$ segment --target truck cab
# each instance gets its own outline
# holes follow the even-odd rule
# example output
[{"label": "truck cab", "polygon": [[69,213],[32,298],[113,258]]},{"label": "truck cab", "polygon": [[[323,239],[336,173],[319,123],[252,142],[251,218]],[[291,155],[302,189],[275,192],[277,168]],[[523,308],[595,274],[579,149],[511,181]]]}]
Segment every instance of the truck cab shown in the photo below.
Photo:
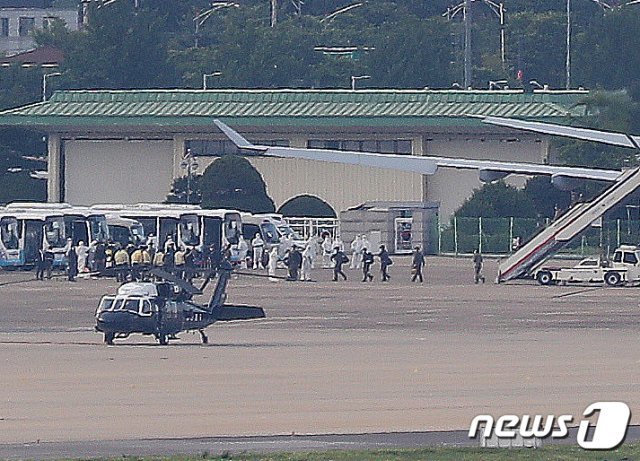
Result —
[{"label": "truck cab", "polygon": [[604,275],[604,279],[608,286],[617,286],[640,281],[640,247],[629,245],[622,245],[615,251],[611,261],[610,267],[607,268]]}]

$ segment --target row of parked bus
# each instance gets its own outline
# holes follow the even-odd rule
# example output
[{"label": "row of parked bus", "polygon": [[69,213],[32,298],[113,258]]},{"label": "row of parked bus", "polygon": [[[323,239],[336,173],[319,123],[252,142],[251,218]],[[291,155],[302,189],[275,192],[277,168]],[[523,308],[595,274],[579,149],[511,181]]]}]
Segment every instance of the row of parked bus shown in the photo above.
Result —
[{"label": "row of parked bus", "polygon": [[28,268],[35,265],[40,249],[47,249],[55,255],[54,266],[65,266],[66,254],[71,244],[77,245],[82,240],[87,246],[92,242],[114,242],[124,246],[131,244],[135,246],[153,241],[157,247],[163,247],[169,238],[179,247],[192,247],[201,251],[207,247],[221,249],[228,245],[238,245],[243,237],[249,246],[256,233],[260,233],[267,249],[280,244],[285,237],[301,244],[301,239],[287,224],[280,215],[272,214],[257,215],[225,209],[207,210],[194,205],[162,204],[102,205],[87,207],[72,206],[68,204],[28,203],[15,202],[0,208],[0,267]]}]

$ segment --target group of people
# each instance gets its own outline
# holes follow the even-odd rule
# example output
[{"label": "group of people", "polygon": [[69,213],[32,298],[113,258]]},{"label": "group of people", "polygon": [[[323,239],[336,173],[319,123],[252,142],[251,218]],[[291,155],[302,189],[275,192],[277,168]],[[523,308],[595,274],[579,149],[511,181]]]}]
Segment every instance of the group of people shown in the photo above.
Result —
[{"label": "group of people", "polygon": [[[218,249],[213,245],[200,251],[192,247],[177,246],[172,237],[168,237],[163,245],[157,245],[153,234],[142,244],[135,245],[131,243],[124,245],[113,242],[92,242],[88,247],[81,241],[76,245],[69,238],[65,250],[68,280],[73,282],[79,273],[90,272],[115,276],[117,281],[147,280],[150,268],[157,267],[190,281],[198,271],[218,266],[223,259],[234,261],[243,268],[266,269],[271,280],[277,280],[276,270],[280,262],[289,270],[286,279],[290,281],[312,281],[311,271],[315,268],[317,256],[322,255],[322,268],[332,268],[334,282],[349,279],[343,267],[350,262],[350,269],[362,270],[362,283],[375,280],[371,270],[377,258],[380,264],[380,281],[385,282],[390,281],[389,268],[393,262],[384,244],[380,245],[377,254],[372,253],[366,235],[358,235],[350,245],[351,259],[345,252],[343,243],[339,237],[332,239],[329,233],[325,232],[320,237],[312,236],[306,243],[303,248],[293,243],[276,245],[268,248],[260,234],[256,233],[251,242],[251,253],[247,244],[229,245],[224,249]],[[50,278],[56,255],[49,249],[40,249],[37,260],[36,279]],[[411,267],[411,282],[424,283],[425,256],[420,247],[416,246],[413,253]],[[483,256],[476,250],[473,257],[475,283],[486,282],[482,272]]]},{"label": "group of people", "polygon": [[[104,276],[114,276],[118,282],[148,280],[150,268],[159,268],[190,281],[197,272],[217,266],[224,257],[231,258],[231,251],[229,247],[223,252],[214,245],[201,251],[193,247],[177,246],[172,236],[168,237],[163,245],[158,246],[152,234],[145,242],[123,244],[116,242],[92,242],[88,247],[82,240],[76,244],[69,238],[65,247],[59,254],[64,254],[66,263],[66,274],[69,281],[74,281],[79,273],[92,273]],[[36,279],[51,278],[57,255],[50,249],[40,249],[36,261]]]}]

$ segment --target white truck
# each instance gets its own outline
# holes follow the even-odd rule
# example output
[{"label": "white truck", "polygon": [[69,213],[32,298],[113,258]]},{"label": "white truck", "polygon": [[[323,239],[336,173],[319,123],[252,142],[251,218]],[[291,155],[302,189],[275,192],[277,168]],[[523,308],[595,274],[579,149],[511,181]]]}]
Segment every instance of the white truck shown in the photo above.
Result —
[{"label": "white truck", "polygon": [[534,278],[542,285],[566,284],[571,283],[604,283],[604,269],[602,261],[598,258],[585,258],[576,265],[570,268],[564,267],[543,267],[534,273]]},{"label": "white truck", "polygon": [[612,259],[608,262],[604,262],[597,258],[588,258],[571,268],[542,267],[534,275],[535,279],[542,285],[577,283],[605,283],[610,286],[619,286],[640,283],[640,248],[632,245],[622,245],[615,251]]}]

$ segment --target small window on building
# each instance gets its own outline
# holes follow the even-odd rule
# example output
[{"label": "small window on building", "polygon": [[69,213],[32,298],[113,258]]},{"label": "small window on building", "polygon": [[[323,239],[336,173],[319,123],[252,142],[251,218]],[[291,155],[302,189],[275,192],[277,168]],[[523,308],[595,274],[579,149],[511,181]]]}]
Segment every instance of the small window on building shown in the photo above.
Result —
[{"label": "small window on building", "polygon": [[19,17],[19,26],[18,33],[19,31],[19,36],[24,37],[28,36],[34,28],[35,24],[35,18],[31,17]]},{"label": "small window on building", "polygon": [[9,35],[9,18],[3,17],[1,18],[0,19],[0,36],[3,37],[8,37]]},{"label": "small window on building", "polygon": [[43,19],[42,28],[46,30],[51,28],[55,22],[56,21],[60,19],[54,16],[49,16],[47,17],[43,17]]}]

